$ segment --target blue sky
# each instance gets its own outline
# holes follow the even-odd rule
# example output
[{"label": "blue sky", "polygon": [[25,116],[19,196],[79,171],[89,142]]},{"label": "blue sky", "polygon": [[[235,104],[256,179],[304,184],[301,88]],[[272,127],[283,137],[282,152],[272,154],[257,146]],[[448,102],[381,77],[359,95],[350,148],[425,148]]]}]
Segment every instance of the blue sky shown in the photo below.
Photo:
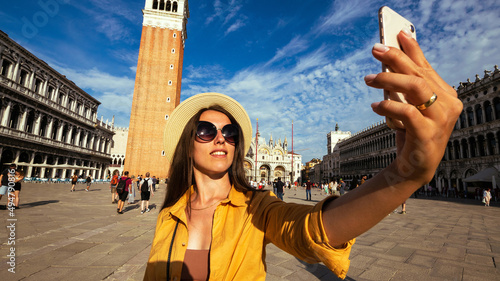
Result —
[{"label": "blue sky", "polygon": [[[383,98],[382,90],[368,88],[363,81],[364,75],[380,72],[380,64],[371,57],[371,48],[378,40],[377,10],[381,6],[386,4],[415,23],[419,43],[433,66],[449,84],[455,85],[478,74],[482,77],[485,69],[492,70],[495,64],[500,64],[500,5],[496,0],[473,1],[454,0],[434,1],[388,1],[266,0],[220,0],[210,1],[190,0],[181,97],[182,100],[200,92],[221,92],[233,97],[247,109],[254,127],[258,117],[260,135],[268,140],[271,132],[275,140],[287,138],[291,144],[291,123],[294,119],[294,150],[302,150],[303,162],[322,157],[326,152],[326,134],[339,124],[340,130],[355,133],[384,119],[371,111],[370,104]],[[115,126],[128,127],[142,24],[142,11],[145,1],[77,0],[0,1],[0,28],[21,45],[46,62],[101,102],[98,114],[106,120],[115,115]]]}]

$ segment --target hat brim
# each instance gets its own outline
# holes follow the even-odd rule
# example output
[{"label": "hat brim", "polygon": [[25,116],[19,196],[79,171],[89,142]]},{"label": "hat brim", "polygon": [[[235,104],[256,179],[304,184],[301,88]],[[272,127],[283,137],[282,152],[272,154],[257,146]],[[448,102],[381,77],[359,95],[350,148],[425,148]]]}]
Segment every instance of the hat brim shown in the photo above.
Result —
[{"label": "hat brim", "polygon": [[249,116],[243,107],[237,101],[230,97],[219,93],[203,93],[190,97],[177,106],[167,120],[164,132],[164,149],[165,155],[170,163],[172,162],[173,156],[181,135],[188,121],[201,110],[216,105],[220,106],[232,115],[240,127],[243,133],[244,151],[246,154],[250,147],[252,132],[252,128]]}]

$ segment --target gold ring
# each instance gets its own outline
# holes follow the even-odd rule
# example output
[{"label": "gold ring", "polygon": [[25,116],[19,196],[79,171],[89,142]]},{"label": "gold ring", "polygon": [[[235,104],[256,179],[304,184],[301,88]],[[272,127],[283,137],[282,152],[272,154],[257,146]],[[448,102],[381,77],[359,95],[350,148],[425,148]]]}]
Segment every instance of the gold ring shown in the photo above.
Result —
[{"label": "gold ring", "polygon": [[421,111],[426,109],[432,105],[437,99],[437,96],[434,92],[432,96],[427,102],[426,102],[420,105],[415,106],[417,109]]}]

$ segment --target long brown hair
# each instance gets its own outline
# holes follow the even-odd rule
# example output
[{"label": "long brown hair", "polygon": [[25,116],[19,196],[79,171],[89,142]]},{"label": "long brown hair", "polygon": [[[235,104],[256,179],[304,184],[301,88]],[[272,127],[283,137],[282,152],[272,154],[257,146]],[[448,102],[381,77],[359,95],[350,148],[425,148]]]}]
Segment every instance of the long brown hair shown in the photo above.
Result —
[{"label": "long brown hair", "polygon": [[[201,110],[190,119],[186,125],[181,135],[173,156],[171,167],[169,173],[169,179],[167,187],[167,191],[162,209],[172,206],[188,191],[191,186],[197,191],[193,170],[194,165],[194,161],[192,157],[193,153],[195,138],[198,122],[202,113],[208,110],[212,110],[220,112],[226,115],[230,119],[231,123],[238,126],[239,140],[235,145],[235,151],[233,161],[228,171],[230,182],[236,190],[245,193],[250,190],[255,191],[255,189],[249,185],[245,177],[243,162],[245,155],[243,133],[240,126],[231,114],[220,106],[215,105]],[[190,206],[191,197],[189,193],[188,206]]]}]

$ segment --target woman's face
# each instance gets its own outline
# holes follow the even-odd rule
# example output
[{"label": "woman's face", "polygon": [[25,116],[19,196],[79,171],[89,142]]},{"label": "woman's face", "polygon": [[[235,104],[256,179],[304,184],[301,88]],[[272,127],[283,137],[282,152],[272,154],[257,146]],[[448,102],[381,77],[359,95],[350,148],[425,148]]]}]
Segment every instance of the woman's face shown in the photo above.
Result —
[{"label": "woman's face", "polygon": [[[204,174],[212,176],[223,176],[229,169],[233,161],[235,149],[235,145],[226,142],[220,130],[217,130],[217,135],[212,141],[204,141],[195,136],[193,156],[194,160],[194,169]],[[217,129],[221,129],[226,125],[231,124],[230,119],[223,113],[212,110],[207,110],[201,114],[199,121],[206,121],[215,125]]]}]

